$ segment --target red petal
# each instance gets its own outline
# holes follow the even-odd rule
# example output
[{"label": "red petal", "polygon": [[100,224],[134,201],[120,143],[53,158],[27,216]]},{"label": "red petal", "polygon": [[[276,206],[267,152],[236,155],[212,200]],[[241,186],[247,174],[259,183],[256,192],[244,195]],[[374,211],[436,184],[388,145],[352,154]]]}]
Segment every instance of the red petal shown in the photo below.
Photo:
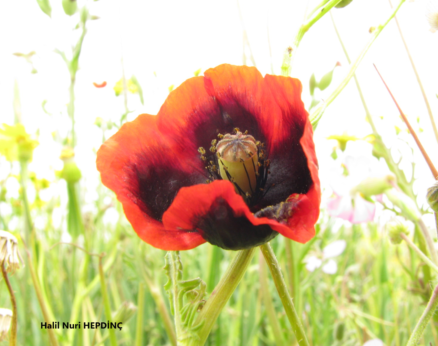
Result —
[{"label": "red petal", "polygon": [[282,233],[289,232],[288,227],[268,218],[256,218],[250,211],[241,196],[236,194],[232,183],[222,180],[218,180],[208,184],[198,185],[182,188],[178,193],[173,203],[163,215],[163,222],[166,228],[192,230],[198,232],[209,242],[227,249],[237,250],[260,245],[276,236],[271,230]]},{"label": "red petal", "polygon": [[106,86],[107,84],[107,82],[105,81],[99,84],[94,82],[93,81],[93,85],[97,88],[102,88]]},{"label": "red petal", "polygon": [[188,154],[190,153],[199,160],[198,147],[204,147],[207,151],[210,146],[211,141],[216,138],[222,126],[223,121],[220,110],[214,98],[208,95],[204,87],[204,77],[195,77],[185,81],[177,88],[171,92],[157,115],[158,128],[176,143],[182,151]]},{"label": "red petal", "polygon": [[171,150],[165,139],[156,129],[156,117],[149,115],[141,115],[133,121],[124,124],[119,131],[102,145],[97,154],[97,167],[101,174],[102,183],[116,193],[118,200],[122,203],[126,216],[139,236],[148,243],[159,248],[169,250],[182,250],[195,247],[205,241],[197,233],[187,233],[174,229],[165,230],[160,220],[164,212],[171,203],[176,193],[181,187],[197,184],[206,180],[201,174],[197,174],[190,161]]}]

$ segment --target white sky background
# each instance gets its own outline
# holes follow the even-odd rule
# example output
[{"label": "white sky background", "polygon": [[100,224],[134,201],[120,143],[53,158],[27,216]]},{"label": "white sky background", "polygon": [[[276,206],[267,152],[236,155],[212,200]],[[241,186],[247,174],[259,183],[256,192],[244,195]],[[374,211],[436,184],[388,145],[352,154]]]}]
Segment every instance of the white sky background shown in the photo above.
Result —
[{"label": "white sky background", "polygon": [[[97,149],[101,142],[101,131],[93,124],[96,117],[118,121],[124,112],[122,97],[115,98],[112,87],[122,76],[121,61],[122,52],[126,76],[136,75],[143,89],[145,102],[142,106],[137,95],[129,94],[130,119],[141,113],[156,114],[167,96],[169,85],[179,85],[199,68],[203,71],[223,63],[242,65],[242,27],[236,0],[210,1],[167,1],[101,0],[88,2],[91,15],[100,16],[99,20],[88,22],[88,32],[83,46],[76,86],[76,112],[78,143],[76,158],[87,184],[94,187],[98,180],[93,149]],[[15,79],[19,82],[24,126],[32,133],[40,129],[40,146],[36,149],[31,169],[43,176],[62,166],[59,157],[61,146],[54,145],[50,133],[56,129],[63,129],[65,136],[71,126],[67,114],[69,76],[65,65],[60,56],[54,52],[55,48],[68,52],[77,39],[80,30],[72,30],[78,21],[77,14],[71,18],[64,14],[60,0],[51,0],[52,20],[39,9],[36,0],[2,1],[0,13],[0,123],[13,124],[13,87]],[[437,147],[424,102],[395,23],[391,22],[371,48],[357,72],[366,99],[377,126],[388,144],[396,143],[395,125],[405,129],[396,109],[371,64],[376,64],[416,129],[420,127],[425,131],[419,135],[433,160],[438,166]],[[244,23],[258,69],[264,74],[271,72],[267,33],[269,28],[274,72],[279,74],[284,50],[290,45],[303,19],[306,1],[267,1],[239,0]],[[336,70],[332,85],[318,96],[326,99],[348,72],[349,67],[334,30],[328,14],[306,34],[297,53],[293,67],[293,76],[301,79],[303,86],[303,100],[310,105],[308,82],[312,72],[319,79],[339,61],[343,66]],[[422,0],[405,3],[399,12],[399,20],[438,122],[438,34],[431,34],[425,15]],[[337,165],[329,156],[335,143],[325,138],[332,134],[348,133],[362,138],[372,131],[365,121],[365,114],[353,80],[327,110],[315,133],[315,137],[323,184],[325,188],[325,173]],[[345,44],[353,61],[370,39],[369,28],[384,22],[391,12],[389,4],[386,0],[355,0],[347,8],[332,11]],[[418,181],[415,188],[421,197],[432,183],[433,179],[419,152],[415,146]],[[13,56],[14,51],[25,53],[37,51],[33,59],[38,74],[30,74],[31,68],[23,59]],[[370,156],[371,147],[363,143],[351,143],[347,150],[352,155],[364,154]],[[92,83],[107,81],[108,87],[97,90]],[[44,113],[41,106],[43,100],[52,117]],[[402,137],[413,143],[406,133]],[[310,1],[309,9],[318,1]],[[403,155],[411,160],[406,150]],[[77,1],[81,7],[85,1]]]}]

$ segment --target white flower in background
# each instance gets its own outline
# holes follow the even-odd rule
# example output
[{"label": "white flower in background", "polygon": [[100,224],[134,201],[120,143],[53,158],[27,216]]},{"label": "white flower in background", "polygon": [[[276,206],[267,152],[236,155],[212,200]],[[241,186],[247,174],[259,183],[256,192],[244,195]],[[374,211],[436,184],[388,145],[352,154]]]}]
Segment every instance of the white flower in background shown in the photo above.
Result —
[{"label": "white flower in background", "polygon": [[12,274],[18,269],[23,262],[21,257],[18,251],[17,239],[10,233],[6,231],[0,230],[0,265],[5,265],[6,271]]},{"label": "white flower in background", "polygon": [[373,339],[371,340],[370,340],[364,343],[363,346],[384,346],[384,343],[379,339]]},{"label": "white flower in background", "polygon": [[438,29],[438,0],[429,0],[426,6],[426,16],[431,27],[430,30],[432,32],[436,32]]},{"label": "white flower in background", "polygon": [[8,334],[11,323],[12,317],[12,311],[8,309],[0,308],[0,342],[6,339]]},{"label": "white flower in background", "polygon": [[306,265],[306,269],[311,272],[320,267],[324,273],[332,275],[336,273],[338,268],[336,262],[333,258],[338,256],[342,254],[345,250],[346,246],[346,240],[337,240],[324,247],[321,258],[314,255],[308,256],[305,260]]}]

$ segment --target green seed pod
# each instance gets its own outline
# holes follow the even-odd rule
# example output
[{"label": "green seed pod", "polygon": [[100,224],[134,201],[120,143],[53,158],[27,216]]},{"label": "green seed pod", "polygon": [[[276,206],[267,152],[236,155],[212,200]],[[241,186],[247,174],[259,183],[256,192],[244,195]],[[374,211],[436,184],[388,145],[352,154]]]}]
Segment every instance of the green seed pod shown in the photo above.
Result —
[{"label": "green seed pod", "polygon": [[75,183],[79,181],[81,179],[82,175],[80,169],[79,169],[74,161],[65,161],[64,163],[64,167],[61,173],[61,177],[67,181],[69,183]]},{"label": "green seed pod", "polygon": [[78,7],[77,6],[77,1],[75,0],[62,0],[62,5],[65,13],[70,16],[76,13]]},{"label": "green seed pod", "polygon": [[342,1],[338,3],[335,7],[338,8],[343,8],[349,5],[353,0],[342,0]]},{"label": "green seed pod", "polygon": [[428,189],[426,197],[427,197],[427,200],[432,210],[436,213],[438,212],[438,181],[436,181],[433,186]]}]

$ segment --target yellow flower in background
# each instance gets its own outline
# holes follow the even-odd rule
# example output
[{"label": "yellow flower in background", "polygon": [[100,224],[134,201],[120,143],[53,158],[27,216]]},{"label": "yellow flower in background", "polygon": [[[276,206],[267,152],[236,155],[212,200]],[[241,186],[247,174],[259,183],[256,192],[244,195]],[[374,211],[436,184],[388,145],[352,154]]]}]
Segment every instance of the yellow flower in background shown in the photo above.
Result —
[{"label": "yellow flower in background", "polygon": [[31,139],[31,137],[26,131],[22,124],[18,124],[11,126],[3,123],[3,128],[0,128],[0,154],[6,157],[7,161],[24,161],[28,162],[32,160],[33,150],[38,146],[39,142],[35,140]]},{"label": "yellow flower in background", "polygon": [[[144,102],[142,89],[136,77],[134,76],[133,75],[130,79],[126,80],[126,85],[127,91],[128,91],[133,94],[138,94],[140,98],[142,105]],[[124,86],[123,85],[123,78],[121,78],[115,85],[113,89],[115,91],[115,95],[118,96],[122,94]]]}]

